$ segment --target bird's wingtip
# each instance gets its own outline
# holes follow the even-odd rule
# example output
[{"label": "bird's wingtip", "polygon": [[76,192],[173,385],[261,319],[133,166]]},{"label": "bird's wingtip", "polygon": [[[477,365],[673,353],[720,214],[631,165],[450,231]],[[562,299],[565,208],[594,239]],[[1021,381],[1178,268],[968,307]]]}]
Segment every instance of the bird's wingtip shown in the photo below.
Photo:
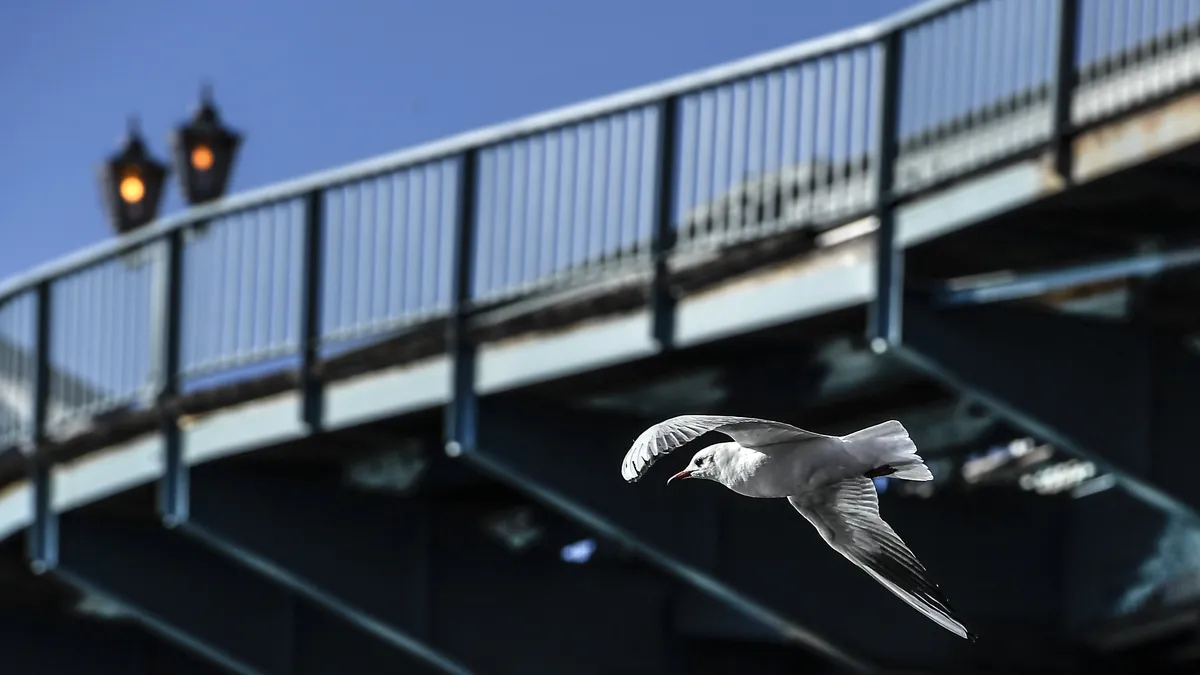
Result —
[{"label": "bird's wingtip", "polygon": [[978,641],[978,635],[967,629],[965,638],[970,642],[974,643]]}]

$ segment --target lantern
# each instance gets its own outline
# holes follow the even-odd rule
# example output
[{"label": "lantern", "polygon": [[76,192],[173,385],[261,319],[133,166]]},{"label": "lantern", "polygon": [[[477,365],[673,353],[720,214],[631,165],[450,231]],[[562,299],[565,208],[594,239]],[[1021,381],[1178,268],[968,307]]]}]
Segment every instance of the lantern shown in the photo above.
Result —
[{"label": "lantern", "polygon": [[158,161],[150,155],[141,136],[138,121],[131,117],[124,145],[100,167],[100,184],[102,196],[112,228],[119,235],[138,229],[150,223],[156,218],[168,169],[164,163]]},{"label": "lantern", "polygon": [[203,89],[200,102],[191,120],[175,129],[171,138],[172,152],[176,171],[185,201],[192,206],[220,198],[225,193],[242,136],[221,124],[219,113],[212,101],[211,89],[207,86]]}]

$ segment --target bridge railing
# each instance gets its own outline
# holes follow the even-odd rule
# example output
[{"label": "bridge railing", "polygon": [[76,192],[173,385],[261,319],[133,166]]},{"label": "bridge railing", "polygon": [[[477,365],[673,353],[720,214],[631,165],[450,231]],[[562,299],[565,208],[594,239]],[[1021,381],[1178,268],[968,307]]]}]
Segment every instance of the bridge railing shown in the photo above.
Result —
[{"label": "bridge railing", "polygon": [[823,228],[885,211],[918,193],[972,171],[1042,148],[1090,123],[1194,84],[1200,68],[1200,2],[1172,0],[936,0],[870,25],[635,90],[444,140],[195,208],[0,286],[0,340],[16,348],[0,354],[0,446],[41,440],[75,416],[101,415],[148,404],[202,377],[236,377],[253,369],[296,366],[305,351],[379,338],[397,329],[450,314],[456,310],[457,222],[470,213],[467,310],[624,270],[649,272],[656,256],[723,246],[796,228]]}]

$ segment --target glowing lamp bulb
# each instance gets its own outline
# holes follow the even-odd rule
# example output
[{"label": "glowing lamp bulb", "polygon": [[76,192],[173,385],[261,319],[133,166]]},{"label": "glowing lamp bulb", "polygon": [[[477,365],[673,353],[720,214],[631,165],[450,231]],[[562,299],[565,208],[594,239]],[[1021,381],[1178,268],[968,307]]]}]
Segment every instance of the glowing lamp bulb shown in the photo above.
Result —
[{"label": "glowing lamp bulb", "polygon": [[214,156],[212,150],[208,147],[204,145],[197,145],[191,152],[190,158],[192,167],[198,171],[207,171],[213,166],[214,160]]},{"label": "glowing lamp bulb", "polygon": [[127,175],[121,181],[119,185],[119,192],[122,199],[127,203],[133,204],[141,201],[145,195],[145,186],[142,180],[136,175]]}]

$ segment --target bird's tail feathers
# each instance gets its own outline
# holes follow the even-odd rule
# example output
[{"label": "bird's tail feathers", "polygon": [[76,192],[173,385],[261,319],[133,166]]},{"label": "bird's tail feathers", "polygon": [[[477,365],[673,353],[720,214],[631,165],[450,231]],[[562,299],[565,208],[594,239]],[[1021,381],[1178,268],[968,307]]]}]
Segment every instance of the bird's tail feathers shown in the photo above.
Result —
[{"label": "bird's tail feathers", "polygon": [[928,481],[933,479],[933,475],[917,452],[917,447],[900,421],[890,420],[841,437],[847,452],[871,466],[866,475],[871,477],[882,476],[905,480],[920,481]]}]

